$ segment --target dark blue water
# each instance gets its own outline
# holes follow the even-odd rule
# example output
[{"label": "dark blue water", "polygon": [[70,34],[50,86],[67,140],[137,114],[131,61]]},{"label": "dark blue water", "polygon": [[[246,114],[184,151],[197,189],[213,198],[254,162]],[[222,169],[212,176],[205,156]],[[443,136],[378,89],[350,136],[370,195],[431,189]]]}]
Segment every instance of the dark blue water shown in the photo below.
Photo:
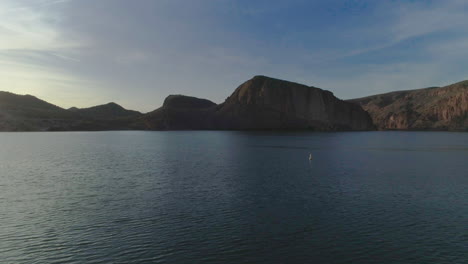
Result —
[{"label": "dark blue water", "polygon": [[[349,133],[150,132],[99,132],[95,133],[0,133],[0,263],[419,263],[468,263],[468,133],[381,132]],[[308,154],[313,153],[313,160],[309,162]]]}]

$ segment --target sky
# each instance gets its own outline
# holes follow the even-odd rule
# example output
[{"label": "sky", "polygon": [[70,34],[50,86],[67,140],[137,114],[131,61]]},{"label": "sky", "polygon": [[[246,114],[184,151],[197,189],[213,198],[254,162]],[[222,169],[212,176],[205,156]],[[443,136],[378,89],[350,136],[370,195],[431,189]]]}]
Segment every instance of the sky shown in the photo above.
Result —
[{"label": "sky", "polygon": [[446,85],[468,79],[468,1],[460,0],[391,0],[316,0],[290,0],[284,1],[262,0],[12,0],[0,0],[0,90],[21,94],[31,94],[62,107],[88,107],[114,101],[127,108],[147,112],[158,108],[168,94],[181,94],[205,98],[220,104],[242,83],[256,75],[264,75],[301,83],[332,91],[339,98],[348,99],[392,91]]}]

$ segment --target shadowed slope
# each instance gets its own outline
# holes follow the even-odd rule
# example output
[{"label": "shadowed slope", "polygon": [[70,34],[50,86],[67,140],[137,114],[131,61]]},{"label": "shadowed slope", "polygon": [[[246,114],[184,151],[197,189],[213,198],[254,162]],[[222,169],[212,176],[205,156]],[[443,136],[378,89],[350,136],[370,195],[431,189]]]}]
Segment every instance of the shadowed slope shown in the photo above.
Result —
[{"label": "shadowed slope", "polygon": [[74,114],[69,112],[66,110],[30,95],[18,95],[7,92],[0,92],[0,131],[36,131],[47,130],[51,127],[56,126],[62,126],[67,123],[71,123],[74,118]]},{"label": "shadowed slope", "polygon": [[306,129],[327,131],[332,130],[369,130],[374,128],[369,115],[358,105],[337,99],[331,92],[295,83],[262,76],[257,76],[238,87],[231,96],[227,98],[225,102],[217,106],[208,100],[185,96],[169,96],[165,101],[163,106],[145,116],[145,122],[150,129],[163,130],[198,129],[245,130],[284,129]]},{"label": "shadowed slope", "polygon": [[165,100],[162,107],[145,115],[144,120],[147,127],[154,130],[191,130],[214,129],[212,121],[213,113],[215,110],[216,104],[208,100],[199,98],[181,95],[170,95]]},{"label": "shadowed slope", "polygon": [[239,86],[229,98],[221,105],[217,114],[221,123],[221,127],[229,129],[303,129],[326,130],[367,130],[374,129],[371,120],[367,113],[357,105],[343,101],[335,97],[332,92],[313,87],[263,76],[257,76]]},{"label": "shadowed slope", "polygon": [[18,95],[7,92],[0,92],[0,131],[62,131],[85,130],[117,130],[140,129],[146,129],[141,119],[142,114],[138,112],[125,109],[114,103],[84,109],[72,108],[67,110],[46,102],[30,95]]},{"label": "shadowed slope", "polygon": [[115,103],[111,102],[111,103],[96,106],[88,108],[70,108],[69,111],[75,112],[82,116],[86,117],[90,117],[96,119],[108,119],[119,118],[134,117],[138,117],[143,114],[137,111],[128,110],[119,105]]}]

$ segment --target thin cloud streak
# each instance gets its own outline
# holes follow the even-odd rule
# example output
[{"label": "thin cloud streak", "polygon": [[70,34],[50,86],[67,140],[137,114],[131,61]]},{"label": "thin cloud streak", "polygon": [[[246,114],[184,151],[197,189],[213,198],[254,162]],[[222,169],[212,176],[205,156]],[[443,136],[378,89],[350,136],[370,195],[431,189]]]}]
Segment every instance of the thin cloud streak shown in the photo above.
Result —
[{"label": "thin cloud streak", "polygon": [[[166,1],[80,0],[18,1],[9,0],[0,3],[0,14],[6,18],[0,21],[0,72],[6,72],[4,64],[16,63],[15,71],[24,73],[16,76],[15,87],[20,88],[22,75],[30,93],[48,90],[47,78],[40,78],[36,86],[29,76],[39,78],[37,74],[27,74],[33,69],[41,68],[41,74],[67,76],[86,84],[87,88],[77,84],[74,90],[72,83],[63,86],[60,99],[53,100],[53,94],[59,89],[56,82],[48,98],[60,105],[88,106],[98,98],[113,102],[121,98],[123,104],[141,111],[150,111],[159,106],[167,95],[177,93],[204,97],[220,103],[242,82],[259,73],[332,90],[338,97],[349,98],[395,90],[417,88],[459,81],[466,78],[467,62],[460,60],[460,54],[464,54],[468,32],[465,12],[467,5],[464,1],[452,0],[441,2],[411,1],[365,1],[345,4],[340,1],[252,1]],[[82,102],[66,99],[67,92],[71,99],[76,92],[81,94]]]}]

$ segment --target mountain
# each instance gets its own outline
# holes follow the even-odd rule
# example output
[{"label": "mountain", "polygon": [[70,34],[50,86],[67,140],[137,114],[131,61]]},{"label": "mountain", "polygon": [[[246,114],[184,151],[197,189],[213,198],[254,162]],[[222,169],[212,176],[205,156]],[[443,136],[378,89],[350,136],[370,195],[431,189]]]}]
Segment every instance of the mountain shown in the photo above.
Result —
[{"label": "mountain", "polygon": [[162,107],[145,115],[143,119],[147,128],[154,130],[193,130],[214,129],[213,118],[213,114],[215,111],[216,104],[208,100],[199,98],[181,95],[170,95],[165,99]]},{"label": "mountain", "polygon": [[47,130],[51,127],[58,126],[63,126],[72,123],[74,119],[74,115],[66,110],[30,95],[18,95],[7,92],[0,92],[0,131],[40,131]]},{"label": "mountain", "polygon": [[62,131],[85,130],[117,130],[140,129],[146,129],[141,119],[143,114],[135,111],[127,110],[114,103],[110,103],[105,105],[81,109],[75,108],[71,108],[67,110],[46,102],[31,95],[19,95],[7,92],[0,92],[0,131]]},{"label": "mountain", "polygon": [[375,125],[381,130],[457,130],[468,131],[468,80],[443,87],[432,87],[423,89],[403,91],[399,91],[350,100],[349,101],[355,103],[360,104],[371,116]]},{"label": "mountain", "polygon": [[330,92],[318,88],[263,76],[256,76],[238,87],[232,95],[228,97],[224,103],[216,105],[208,100],[185,96],[169,96],[165,101],[162,107],[150,113],[144,117],[145,122],[150,129],[163,130],[196,129],[247,130],[282,129],[306,129],[323,131],[342,130],[370,130],[374,128],[370,117],[359,105],[338,99]]},{"label": "mountain", "polygon": [[330,130],[368,130],[373,129],[373,125],[368,114],[355,104],[343,101],[335,97],[332,92],[309,86],[263,76],[256,76],[238,87],[234,92],[220,107],[217,113],[220,118],[222,128],[233,129],[299,129]]},{"label": "mountain", "polygon": [[0,92],[0,131],[62,131],[115,130],[271,130],[302,129],[319,131],[368,130],[378,129],[383,130],[447,130],[468,131],[468,80],[443,87],[433,87],[415,90],[399,91],[344,101],[337,98],[331,92],[314,87],[263,76],[256,76],[242,84],[220,105],[205,99],[181,95],[169,95],[161,107],[147,114],[126,109],[115,103],[110,103],[87,108],[76,108],[64,109],[30,95],[18,95],[7,92]]},{"label": "mountain", "polygon": [[96,119],[112,119],[119,118],[138,117],[143,115],[139,111],[128,110],[117,104],[113,102],[109,103],[88,108],[79,108],[73,107],[67,110],[76,113],[84,117]]},{"label": "mountain", "polygon": [[[76,117],[81,120],[81,122],[71,127],[65,127],[65,130],[89,130],[93,131],[102,130],[144,130],[146,128],[141,118],[143,114],[137,111],[132,110],[128,110],[115,103],[112,102],[107,104],[86,108],[80,108],[72,107],[67,111],[74,113]],[[56,128],[56,130],[61,130],[60,128]]]},{"label": "mountain", "polygon": [[31,118],[60,117],[60,118],[69,116],[69,114],[66,110],[52,104],[48,103],[33,96],[29,95],[19,95],[8,92],[0,92],[0,109],[4,112],[9,111],[23,117],[27,118]]}]

